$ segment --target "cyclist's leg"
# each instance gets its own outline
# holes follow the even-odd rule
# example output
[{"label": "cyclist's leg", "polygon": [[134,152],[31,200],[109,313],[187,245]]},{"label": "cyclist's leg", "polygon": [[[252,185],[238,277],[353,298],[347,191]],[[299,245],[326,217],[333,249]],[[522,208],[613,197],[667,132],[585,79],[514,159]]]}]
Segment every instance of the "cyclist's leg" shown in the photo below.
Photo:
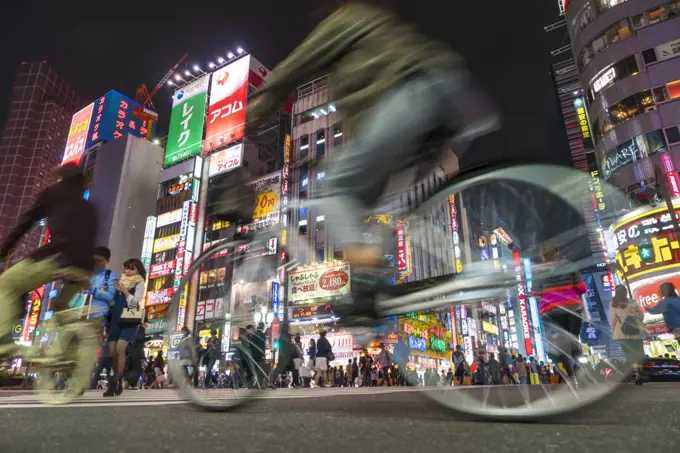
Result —
[{"label": "cyclist's leg", "polygon": [[49,259],[37,261],[26,259],[11,267],[0,276],[0,356],[10,355],[17,350],[12,338],[12,327],[21,315],[23,307],[19,297],[53,280],[54,271],[56,267],[54,262]]},{"label": "cyclist's leg", "polygon": [[490,130],[489,122],[496,121],[493,112],[480,97],[478,91],[472,91],[468,76],[463,71],[459,73],[427,73],[416,75],[387,93],[370,111],[366,113],[346,148],[325,158],[326,180],[321,208],[330,224],[334,226],[334,234],[337,241],[346,246],[349,261],[353,262],[352,255],[355,251],[359,261],[371,261],[371,255],[382,253],[379,245],[369,247],[364,236],[364,220],[383,192],[391,175],[403,168],[404,163],[420,150],[421,145],[431,132],[443,128],[453,131],[457,131],[468,140]]}]

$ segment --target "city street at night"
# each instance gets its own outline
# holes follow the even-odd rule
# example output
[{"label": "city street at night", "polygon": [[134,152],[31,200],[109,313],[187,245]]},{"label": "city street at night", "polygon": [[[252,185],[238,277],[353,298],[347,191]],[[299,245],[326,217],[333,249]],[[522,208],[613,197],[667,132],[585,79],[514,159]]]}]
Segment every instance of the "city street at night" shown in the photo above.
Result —
[{"label": "city street at night", "polygon": [[223,414],[199,412],[181,401],[174,391],[125,392],[120,398],[104,399],[98,393],[90,392],[71,406],[36,407],[36,398],[28,392],[0,393],[0,436],[3,440],[3,451],[55,452],[96,451],[100,453],[152,449],[156,452],[177,451],[345,451],[359,448],[363,451],[389,450],[402,452],[429,451],[550,452],[577,449],[581,452],[605,452],[671,451],[680,433],[680,394],[676,383],[628,386],[610,403],[548,423],[528,424],[484,423],[451,413],[428,401],[414,389],[351,389],[347,388],[284,390],[268,391],[255,403],[237,412]]}]

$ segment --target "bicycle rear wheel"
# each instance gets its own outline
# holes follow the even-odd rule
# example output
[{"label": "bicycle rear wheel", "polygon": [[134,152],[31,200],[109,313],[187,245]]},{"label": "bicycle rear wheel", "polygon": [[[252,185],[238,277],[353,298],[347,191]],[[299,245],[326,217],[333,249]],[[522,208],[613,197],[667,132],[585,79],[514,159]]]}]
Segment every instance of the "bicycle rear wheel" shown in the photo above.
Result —
[{"label": "bicycle rear wheel", "polygon": [[[187,359],[186,353],[179,349],[170,350],[168,356],[168,366],[172,380],[177,384],[182,394],[198,408],[207,411],[221,412],[231,410],[248,403],[255,395],[255,391],[269,387],[270,383],[268,366],[264,360],[264,339],[246,332],[240,332],[238,343],[231,360],[234,364],[234,372],[231,376],[231,385],[227,387],[209,388],[201,388],[201,384],[194,373],[198,373],[198,365]],[[217,245],[207,250],[197,258],[179,284],[178,288],[183,288],[202,267],[206,262],[222,252],[230,252],[231,257],[226,257],[230,261],[235,260],[233,251],[244,242],[227,242]],[[177,332],[181,291],[177,290],[170,301],[169,322],[169,332]],[[224,291],[231,282],[225,282]],[[193,348],[197,345],[191,340]],[[238,321],[232,318],[232,322]],[[176,335],[171,335],[171,339]]]},{"label": "bicycle rear wheel", "polygon": [[77,322],[64,325],[59,328],[58,336],[46,351],[46,355],[40,359],[39,375],[36,381],[36,387],[40,400],[46,404],[59,405],[70,403],[80,396],[90,386],[96,355],[101,340],[96,331],[88,322]]},{"label": "bicycle rear wheel", "polygon": [[[427,390],[423,393],[439,404],[454,410],[488,419],[515,421],[540,420],[578,410],[596,403],[612,393],[630,373],[632,364],[641,362],[642,358],[630,352],[624,363],[606,363],[614,372],[606,380],[584,357],[580,336],[582,326],[593,325],[587,309],[581,307],[561,308],[541,316],[531,315],[530,304],[537,304],[526,290],[525,272],[531,273],[534,286],[543,278],[574,275],[595,270],[598,259],[593,257],[588,240],[588,228],[583,217],[583,202],[589,192],[589,176],[573,169],[546,165],[513,165],[477,171],[457,178],[420,206],[408,220],[408,229],[413,247],[423,253],[429,253],[432,260],[442,259],[439,251],[451,246],[451,228],[448,222],[437,221],[436,212],[450,200],[449,194],[462,194],[467,199],[466,212],[468,217],[485,226],[487,232],[501,236],[498,227],[513,236],[512,256],[504,261],[502,257],[488,255],[471,261],[460,274],[426,290],[382,302],[379,309],[384,316],[417,311],[436,312],[446,306],[466,304],[469,310],[481,310],[482,301],[493,302],[495,292],[519,299],[523,323],[517,325],[517,342],[523,342],[528,355],[534,355],[537,342],[555,366],[555,376],[562,384],[554,384],[532,378],[534,385],[528,384],[531,372],[526,374],[527,385],[503,385],[500,379],[473,386],[445,386]],[[554,246],[570,259],[562,266],[553,266],[547,275],[545,267],[535,265],[540,251]],[[626,206],[625,197],[615,188],[602,183],[613,206]],[[604,339],[612,336],[608,324],[605,320],[595,325]],[[483,344],[484,350],[497,350],[509,345],[507,341],[500,341],[500,348]],[[599,213],[602,225],[608,225],[612,219],[605,213]],[[466,245],[475,253],[489,248],[474,248],[472,244],[455,245],[462,249]],[[467,359],[473,367],[477,356],[467,351]],[[466,346],[473,346],[472,334],[464,337]],[[411,385],[418,385],[419,378],[411,373]],[[556,218],[560,212],[569,210],[564,220]],[[523,371],[522,361],[516,369]],[[509,366],[511,379],[514,370]],[[513,307],[508,303],[508,313]]]}]

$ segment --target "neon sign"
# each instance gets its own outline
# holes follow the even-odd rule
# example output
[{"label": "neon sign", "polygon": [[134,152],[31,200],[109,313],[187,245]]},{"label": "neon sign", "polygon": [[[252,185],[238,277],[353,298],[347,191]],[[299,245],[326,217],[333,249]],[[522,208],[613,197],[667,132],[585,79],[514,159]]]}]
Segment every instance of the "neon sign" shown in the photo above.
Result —
[{"label": "neon sign", "polygon": [[520,310],[520,315],[522,330],[525,346],[526,355],[533,355],[533,348],[527,303],[525,292],[525,289],[522,283],[520,253],[515,251],[513,254],[513,259],[515,268],[517,283],[517,288]]}]

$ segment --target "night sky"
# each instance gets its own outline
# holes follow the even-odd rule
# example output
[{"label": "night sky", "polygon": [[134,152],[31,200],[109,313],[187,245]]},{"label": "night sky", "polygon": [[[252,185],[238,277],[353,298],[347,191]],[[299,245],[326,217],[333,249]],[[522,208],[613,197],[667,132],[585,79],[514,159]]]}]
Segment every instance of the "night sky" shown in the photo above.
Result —
[{"label": "night sky", "polygon": [[[49,0],[29,0],[1,6],[0,13],[5,19],[0,34],[3,50],[0,68],[0,121],[4,121],[14,75],[21,61],[47,60],[87,99],[93,99],[113,88],[133,98],[137,84],[146,83],[151,89],[184,52],[189,52],[188,64],[206,65],[241,45],[271,69],[298,44],[321,18],[319,10],[320,0],[256,0],[252,1],[198,0],[191,2],[170,2],[157,0],[68,2]],[[548,51],[565,44],[565,30],[546,34],[542,27],[557,21],[557,0],[526,2],[499,0],[476,1],[466,0],[392,0],[395,10],[404,18],[416,24],[425,34],[448,43],[465,57],[478,80],[491,94],[503,111],[504,129],[478,142],[467,157],[476,160],[491,160],[504,156],[532,156],[569,165],[567,143],[549,70],[554,60]],[[161,114],[161,132],[167,128],[171,89],[165,86],[154,99]]]}]

